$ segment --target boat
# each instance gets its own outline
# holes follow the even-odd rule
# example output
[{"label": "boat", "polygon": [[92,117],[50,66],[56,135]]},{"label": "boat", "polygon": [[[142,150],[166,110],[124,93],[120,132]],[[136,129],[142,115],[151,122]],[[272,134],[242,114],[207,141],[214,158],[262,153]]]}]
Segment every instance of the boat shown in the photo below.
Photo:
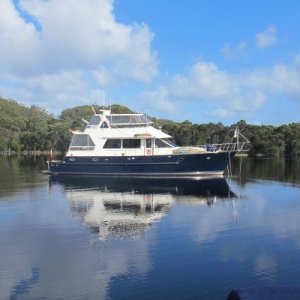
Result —
[{"label": "boat", "polygon": [[90,121],[83,120],[86,125],[83,131],[72,131],[73,135],[70,146],[63,160],[54,160],[50,158],[48,162],[48,170],[50,174],[59,175],[71,174],[76,175],[128,176],[160,176],[164,177],[209,176],[222,176],[226,167],[238,152],[244,151],[244,146],[249,142],[236,128],[233,140],[229,143],[197,146],[182,147],[177,145],[172,141],[172,137],[160,129],[155,128],[150,118],[143,114],[114,114],[109,110],[102,109],[97,114],[96,111]]}]

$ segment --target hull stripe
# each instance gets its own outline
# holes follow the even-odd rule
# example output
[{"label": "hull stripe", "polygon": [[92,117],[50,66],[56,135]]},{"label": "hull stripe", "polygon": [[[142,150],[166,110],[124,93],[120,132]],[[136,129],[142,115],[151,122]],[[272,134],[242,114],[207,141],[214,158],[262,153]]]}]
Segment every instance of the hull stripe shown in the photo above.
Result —
[{"label": "hull stripe", "polygon": [[[94,165],[103,166],[101,165],[108,166],[112,165],[115,166],[124,166],[141,165],[139,166],[146,165],[177,165],[180,163],[178,162],[144,162],[134,163],[130,162],[116,163],[109,163],[111,162],[105,163],[71,163],[69,162],[65,165],[75,165],[94,166]],[[62,165],[64,165],[63,163]]]}]

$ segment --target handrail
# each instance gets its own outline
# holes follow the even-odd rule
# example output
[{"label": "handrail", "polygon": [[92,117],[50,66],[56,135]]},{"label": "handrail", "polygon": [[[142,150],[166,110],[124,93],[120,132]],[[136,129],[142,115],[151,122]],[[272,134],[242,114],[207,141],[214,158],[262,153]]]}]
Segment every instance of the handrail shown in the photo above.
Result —
[{"label": "handrail", "polygon": [[249,150],[244,148],[246,147],[245,146],[250,143],[248,142],[241,142],[237,143],[229,143],[215,144],[197,145],[197,147],[203,148],[207,150],[205,151],[211,152],[224,151],[228,152],[230,151],[245,152]]},{"label": "handrail", "polygon": [[[245,149],[245,146],[250,144],[250,141],[241,133],[240,132],[238,127],[236,127],[232,141],[233,142],[227,143],[217,144],[199,145],[198,147],[204,148],[205,150],[209,152],[223,151],[230,152],[230,151],[245,152],[249,150],[250,149]],[[233,141],[236,140],[234,144]]]},{"label": "handrail", "polygon": [[143,114],[113,114],[111,115],[107,115],[106,117],[109,122],[111,126],[122,126],[143,125],[149,125],[154,123],[149,119],[149,117]]},{"label": "handrail", "polygon": [[94,150],[95,146],[71,146],[70,145],[69,150],[85,150],[83,151],[90,150]]}]

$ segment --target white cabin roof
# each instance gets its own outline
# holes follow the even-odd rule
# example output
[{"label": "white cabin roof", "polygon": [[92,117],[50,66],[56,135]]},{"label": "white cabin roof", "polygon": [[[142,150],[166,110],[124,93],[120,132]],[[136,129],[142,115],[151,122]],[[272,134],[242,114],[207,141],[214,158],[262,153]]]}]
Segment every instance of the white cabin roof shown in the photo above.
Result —
[{"label": "white cabin roof", "polygon": [[171,136],[151,126],[146,126],[148,127],[144,127],[122,128],[103,128],[105,129],[99,128],[86,128],[84,132],[84,133],[88,133],[92,135],[92,136],[97,135],[100,137],[108,139],[115,138],[171,138]]}]

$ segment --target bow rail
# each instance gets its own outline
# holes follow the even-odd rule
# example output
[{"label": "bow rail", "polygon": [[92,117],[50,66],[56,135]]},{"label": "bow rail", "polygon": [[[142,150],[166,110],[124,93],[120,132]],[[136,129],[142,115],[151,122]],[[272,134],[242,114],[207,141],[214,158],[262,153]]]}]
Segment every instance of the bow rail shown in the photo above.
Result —
[{"label": "bow rail", "polygon": [[204,148],[206,151],[211,152],[221,152],[219,151],[226,152],[230,152],[234,151],[241,152],[246,152],[249,150],[247,146],[251,145],[250,144],[250,141],[239,131],[238,127],[236,127],[232,141],[230,143],[212,144],[201,145],[197,145],[197,147]]}]

